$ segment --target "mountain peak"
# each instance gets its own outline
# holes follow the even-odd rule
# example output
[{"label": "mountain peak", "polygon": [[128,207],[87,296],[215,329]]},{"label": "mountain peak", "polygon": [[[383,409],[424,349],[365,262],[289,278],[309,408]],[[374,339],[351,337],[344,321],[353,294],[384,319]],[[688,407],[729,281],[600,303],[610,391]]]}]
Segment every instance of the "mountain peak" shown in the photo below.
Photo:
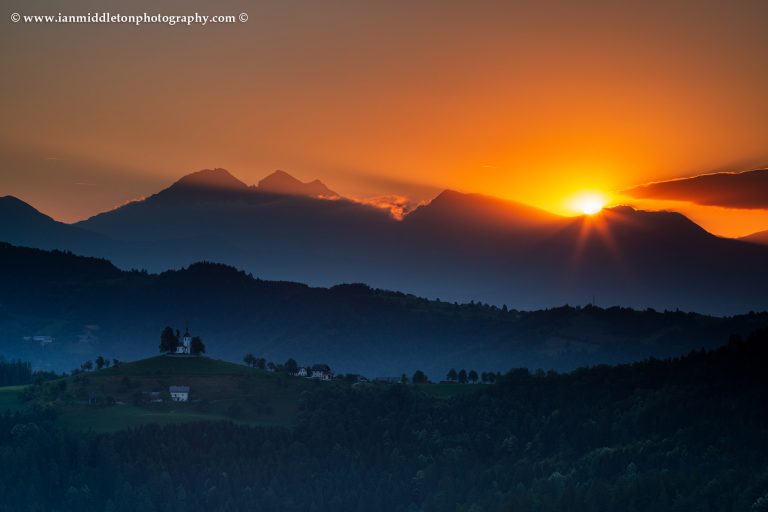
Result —
[{"label": "mountain peak", "polygon": [[310,182],[302,182],[291,175],[281,170],[277,170],[263,179],[259,181],[257,188],[260,191],[286,195],[294,195],[314,197],[340,197],[337,193],[328,188],[324,183],[317,179]]},{"label": "mountain peak", "polygon": [[764,230],[739,238],[739,240],[752,243],[764,245],[768,245],[768,230]]},{"label": "mountain peak", "polygon": [[444,224],[452,223],[457,224],[471,224],[476,226],[507,229],[525,227],[559,221],[560,217],[528,205],[481,194],[459,192],[451,189],[447,189],[442,192],[429,203],[418,208],[405,217],[411,222],[428,220]]},{"label": "mountain peak", "polygon": [[[699,225],[681,213],[667,210],[651,211],[637,209],[623,204],[603,209],[600,215],[607,221],[622,226],[622,231],[642,230],[660,237],[683,239],[687,237],[700,237],[713,238],[714,236]],[[582,221],[589,221],[589,217],[582,217]]]},{"label": "mountain peak", "polygon": [[53,221],[50,217],[44,214],[26,202],[14,196],[8,195],[6,196],[0,197],[0,213],[2,213],[4,217],[17,219],[24,218],[35,218]]},{"label": "mountain peak", "polygon": [[219,168],[213,169],[206,169],[186,175],[176,182],[173,187],[199,188],[226,189],[232,190],[247,189],[247,185],[235,177],[225,169]]}]

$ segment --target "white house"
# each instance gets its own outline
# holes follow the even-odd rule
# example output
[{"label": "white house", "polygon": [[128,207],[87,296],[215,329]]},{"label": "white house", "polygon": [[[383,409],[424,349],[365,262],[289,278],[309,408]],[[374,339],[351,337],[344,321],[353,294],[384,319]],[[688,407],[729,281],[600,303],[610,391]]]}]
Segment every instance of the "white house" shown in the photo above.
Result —
[{"label": "white house", "polygon": [[176,349],[176,354],[190,354],[191,350],[191,344],[192,338],[187,328],[179,344]]},{"label": "white house", "polygon": [[306,367],[300,367],[294,375],[298,377],[306,377],[308,376],[308,372]]},{"label": "white house", "polygon": [[186,402],[189,400],[189,396],[190,386],[170,386],[169,391],[172,401],[182,402]]},{"label": "white house", "polygon": [[319,379],[324,380],[331,380],[333,377],[333,373],[330,368],[327,364],[314,364],[311,369],[311,378]]}]

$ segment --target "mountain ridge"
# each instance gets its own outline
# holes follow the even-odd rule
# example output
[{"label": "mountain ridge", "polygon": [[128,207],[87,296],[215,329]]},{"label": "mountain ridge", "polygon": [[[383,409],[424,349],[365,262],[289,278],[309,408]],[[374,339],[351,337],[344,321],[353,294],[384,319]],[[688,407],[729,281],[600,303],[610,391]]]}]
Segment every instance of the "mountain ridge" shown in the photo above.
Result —
[{"label": "mountain ridge", "polygon": [[[447,190],[397,221],[384,209],[343,198],[330,200],[302,195],[276,193],[248,186],[223,169],[209,169],[187,176],[154,195],[72,225],[55,224],[62,233],[56,238],[30,228],[23,233],[0,228],[0,240],[36,247],[69,249],[81,254],[106,257],[122,268],[139,268],[155,271],[184,267],[200,259],[229,264],[271,279],[305,282],[315,286],[329,286],[339,282],[366,282],[373,286],[455,301],[478,300],[532,310],[556,303],[584,304],[594,295],[609,303],[636,307],[679,308],[723,315],[768,307],[768,297],[760,290],[768,286],[768,248],[755,244],[714,236],[680,213],[648,212],[624,206],[608,208],[593,216],[561,217],[523,204],[491,197]],[[95,232],[98,242],[78,238]],[[302,183],[283,172],[291,183]]]},{"label": "mountain ridge", "polygon": [[[642,311],[616,307],[609,308],[564,306],[535,311],[522,311],[476,303],[454,304],[356,284],[344,284],[331,287],[310,287],[303,283],[264,280],[227,265],[199,262],[186,268],[154,274],[119,270],[107,260],[0,244],[0,349],[7,356],[32,360],[39,366],[54,365],[63,370],[99,354],[124,360],[156,354],[158,333],[164,325],[186,325],[205,340],[208,355],[238,362],[247,351],[280,362],[292,357],[305,362],[327,362],[336,370],[378,376],[398,375],[419,368],[435,376],[461,364],[487,370],[504,370],[514,366],[569,369],[581,366],[678,355],[703,346],[715,346],[732,333],[745,333],[768,324],[768,313],[719,318],[695,313]],[[22,338],[35,335],[51,336],[57,341],[44,349]],[[46,301],[40,301],[40,290],[46,290]]]},{"label": "mountain ridge", "polygon": [[256,189],[262,191],[280,194],[305,196],[319,198],[340,198],[340,195],[327,187],[323,182],[318,179],[313,180],[309,182],[302,182],[283,170],[277,170],[259,181]]}]

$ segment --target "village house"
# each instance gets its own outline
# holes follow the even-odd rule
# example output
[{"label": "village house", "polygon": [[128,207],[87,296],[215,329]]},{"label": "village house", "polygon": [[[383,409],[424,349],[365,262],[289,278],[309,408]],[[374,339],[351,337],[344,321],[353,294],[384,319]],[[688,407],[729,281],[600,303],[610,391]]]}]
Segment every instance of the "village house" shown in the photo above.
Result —
[{"label": "village house", "polygon": [[307,377],[308,375],[308,369],[305,367],[300,367],[294,375],[294,376],[301,377]]},{"label": "village house", "polygon": [[333,373],[328,365],[324,364],[314,364],[311,369],[311,378],[325,380],[331,380],[333,377]]},{"label": "village house", "polygon": [[190,386],[170,386],[169,391],[172,401],[181,402],[186,402],[189,400],[189,396]]}]

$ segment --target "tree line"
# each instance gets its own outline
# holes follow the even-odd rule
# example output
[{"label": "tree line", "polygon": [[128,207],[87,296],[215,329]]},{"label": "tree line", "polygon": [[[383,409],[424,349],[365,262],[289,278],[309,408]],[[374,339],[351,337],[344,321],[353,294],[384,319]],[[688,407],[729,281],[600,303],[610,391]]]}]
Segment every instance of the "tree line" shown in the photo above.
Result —
[{"label": "tree line", "polygon": [[116,358],[109,359],[100,355],[92,360],[87,360],[82,363],[79,368],[74,369],[69,373],[72,375],[76,375],[79,373],[90,371],[95,369],[98,370],[114,367],[119,367],[120,361]]},{"label": "tree line", "polygon": [[298,371],[300,367],[296,360],[292,358],[288,358],[283,364],[279,364],[269,361],[262,357],[258,357],[251,353],[247,353],[243,358],[243,362],[248,366],[254,368],[264,370],[281,372],[290,374],[294,374]]},{"label": "tree line", "polygon": [[33,375],[31,363],[18,360],[7,360],[3,357],[0,356],[0,386],[7,386],[29,384],[32,382]]}]

